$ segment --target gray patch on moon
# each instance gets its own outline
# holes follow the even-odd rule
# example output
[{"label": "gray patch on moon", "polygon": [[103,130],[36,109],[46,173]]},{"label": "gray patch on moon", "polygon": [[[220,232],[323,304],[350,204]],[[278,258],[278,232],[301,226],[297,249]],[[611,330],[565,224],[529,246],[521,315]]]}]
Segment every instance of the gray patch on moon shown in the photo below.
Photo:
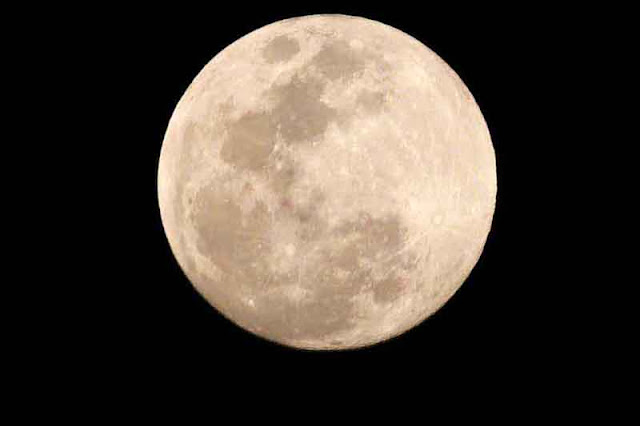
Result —
[{"label": "gray patch on moon", "polygon": [[264,113],[247,113],[234,122],[228,127],[228,137],[222,147],[220,154],[221,159],[242,169],[247,169],[255,171],[262,169],[267,164],[275,142],[275,125],[270,114]]},{"label": "gray patch on moon", "polygon": [[252,196],[246,185],[240,193],[230,192],[209,184],[195,193],[190,219],[199,237],[197,249],[223,272],[224,292],[234,292],[233,287],[241,287],[250,292],[253,307],[247,325],[282,341],[314,339],[329,339],[334,334],[351,329],[357,322],[357,315],[352,297],[369,292],[377,304],[390,304],[403,294],[404,280],[399,273],[411,270],[407,263],[395,272],[385,274],[380,271],[393,270],[407,232],[398,216],[374,218],[364,211],[357,218],[344,220],[331,229],[317,213],[324,201],[325,193],[315,190],[306,205],[285,197],[288,202],[280,205],[275,213],[287,227],[294,230],[297,261],[304,257],[309,259],[302,268],[289,271],[274,268],[276,247],[269,243],[270,214],[265,205],[259,203],[249,212],[244,213],[240,207],[243,198]]},{"label": "gray patch on moon", "polygon": [[[256,171],[264,167],[268,161],[277,137],[281,137],[288,144],[307,143],[320,138],[332,121],[347,125],[354,115],[353,111],[338,111],[330,107],[320,99],[329,81],[344,78],[351,78],[366,67],[366,58],[373,56],[356,51],[346,42],[339,40],[326,44],[310,61],[307,65],[318,69],[327,79],[302,74],[299,70],[286,84],[275,85],[267,91],[266,96],[274,101],[275,105],[272,110],[263,112],[249,112],[228,125],[228,136],[224,142],[221,152],[221,159],[240,168]],[[376,113],[381,110],[385,101],[385,92],[372,90],[362,90],[355,103],[369,113]],[[280,36],[271,41],[265,48],[263,53],[271,57],[274,49],[289,45],[287,36]],[[382,59],[376,58],[378,63],[386,63]]]},{"label": "gray patch on moon", "polygon": [[[305,250],[305,243],[299,240],[296,244],[302,252],[300,256],[308,256],[313,260],[305,263],[302,269],[292,274],[272,272],[272,280],[268,285],[271,290],[281,289],[277,291],[269,291],[255,294],[255,315],[259,317],[261,330],[274,338],[284,341],[313,339],[328,340],[335,334],[352,329],[358,323],[358,313],[352,297],[372,292],[373,301],[379,304],[391,304],[404,293],[406,282],[402,275],[403,269],[380,276],[380,269],[390,269],[402,245],[403,239],[401,224],[396,217],[374,219],[370,217],[360,226],[348,220],[332,230],[327,230],[329,237],[321,239],[315,238],[307,246],[307,250],[323,243],[322,250],[315,256]],[[271,263],[267,256],[266,263]],[[306,296],[297,297],[298,293]]]},{"label": "gray patch on moon", "polygon": [[329,107],[320,100],[323,88],[323,84],[318,80],[311,78],[305,81],[295,75],[289,83],[271,88],[267,95],[275,100],[276,106],[270,111],[257,113],[249,112],[228,125],[228,135],[223,144],[220,155],[224,161],[242,169],[257,171],[266,165],[278,136],[282,138],[286,143],[299,143],[310,142],[322,135],[331,121],[337,117],[337,111]]},{"label": "gray patch on moon", "polygon": [[372,114],[376,114],[380,112],[383,108],[385,103],[385,95],[383,92],[370,90],[363,90],[358,96],[356,100],[357,105],[362,107],[366,113]]},{"label": "gray patch on moon", "polygon": [[323,46],[319,53],[314,57],[310,64],[311,66],[315,66],[319,71],[330,80],[334,80],[344,78],[351,78],[356,74],[364,70],[366,63],[366,59],[364,55],[354,49],[344,40],[336,40]]},{"label": "gray patch on moon", "polygon": [[299,43],[294,39],[290,38],[285,35],[280,35],[271,40],[263,50],[263,55],[267,62],[272,63],[288,61],[300,51]]},{"label": "gray patch on moon", "polygon": [[251,270],[247,265],[252,263],[261,256],[266,254],[266,246],[262,240],[262,236],[269,227],[269,214],[264,204],[258,203],[249,215],[244,215],[232,193],[226,193],[211,185],[199,189],[194,200],[190,219],[197,231],[199,238],[197,242],[198,250],[207,256],[226,274],[232,275],[241,272],[245,274]]},{"label": "gray patch on moon", "polygon": [[272,113],[272,117],[276,124],[280,135],[288,143],[296,143],[309,142],[322,135],[331,121],[338,116],[337,111],[329,107],[320,99],[325,83],[319,80],[311,78],[304,80],[296,76],[287,85],[277,86],[272,89],[271,94],[278,102]]}]

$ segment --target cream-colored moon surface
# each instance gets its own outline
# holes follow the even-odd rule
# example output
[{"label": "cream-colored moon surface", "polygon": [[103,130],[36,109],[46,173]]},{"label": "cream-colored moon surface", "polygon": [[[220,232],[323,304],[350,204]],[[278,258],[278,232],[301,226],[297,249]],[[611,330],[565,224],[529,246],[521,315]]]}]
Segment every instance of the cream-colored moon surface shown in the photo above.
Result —
[{"label": "cream-colored moon surface", "polygon": [[363,18],[340,15],[314,15],[278,21],[244,36],[220,52],[199,73],[180,100],[170,120],[161,151],[158,174],[158,195],[163,226],[175,257],[195,288],[222,314],[241,327],[267,339],[297,348],[318,349],[356,348],[380,342],[408,330],[438,310],[463,283],[480,256],[492,222],[497,189],[495,157],[489,131],[474,98],[455,72],[431,50],[410,36],[385,24]]}]

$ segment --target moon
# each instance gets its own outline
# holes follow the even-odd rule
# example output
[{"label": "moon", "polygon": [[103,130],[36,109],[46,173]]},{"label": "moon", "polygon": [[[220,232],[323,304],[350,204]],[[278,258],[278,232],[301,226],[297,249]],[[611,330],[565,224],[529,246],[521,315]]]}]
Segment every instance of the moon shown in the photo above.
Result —
[{"label": "moon", "polygon": [[497,191],[495,154],[487,126],[475,99],[455,72],[435,53],[408,34],[378,21],[343,15],[313,15],[279,21],[247,34],[221,51],[197,75],[180,100],[168,124],[159,159],[158,196],[163,226],[174,256],[192,284],[213,307],[238,326],[258,336],[296,349],[333,350],[356,348],[379,343],[413,328],[442,307],[462,284],[478,260],[491,227]]}]

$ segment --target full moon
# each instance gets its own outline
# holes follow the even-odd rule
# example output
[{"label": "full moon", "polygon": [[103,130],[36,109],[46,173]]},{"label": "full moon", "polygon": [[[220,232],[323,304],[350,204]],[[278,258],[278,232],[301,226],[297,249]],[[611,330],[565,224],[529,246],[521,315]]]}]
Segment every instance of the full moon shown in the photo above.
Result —
[{"label": "full moon", "polygon": [[480,257],[492,223],[497,189],[495,155],[487,125],[471,93],[455,72],[429,48],[400,30],[370,19],[341,15],[314,15],[283,20],[258,29],[237,40],[214,57],[195,78],[178,103],[168,125],[160,154],[158,174],[158,197],[163,226],[174,256],[192,284],[213,307],[234,323],[257,336],[295,348],[330,350],[357,348],[381,342],[409,330],[437,311],[458,290]]}]

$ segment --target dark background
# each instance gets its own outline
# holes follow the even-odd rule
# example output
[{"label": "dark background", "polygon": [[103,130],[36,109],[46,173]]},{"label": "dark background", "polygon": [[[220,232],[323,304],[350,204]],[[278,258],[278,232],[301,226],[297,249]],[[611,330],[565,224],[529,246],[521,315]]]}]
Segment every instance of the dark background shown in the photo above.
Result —
[{"label": "dark background", "polygon": [[[104,96],[110,103],[101,128],[110,148],[102,153],[113,161],[103,183],[112,201],[97,207],[109,217],[104,227],[105,255],[87,264],[104,284],[97,299],[109,300],[107,308],[87,301],[84,308],[99,313],[99,324],[85,333],[94,337],[105,368],[150,373],[233,375],[241,371],[270,371],[293,376],[331,366],[346,374],[371,371],[381,374],[429,377],[459,371],[515,380],[538,377],[552,371],[569,371],[574,361],[568,351],[578,326],[563,315],[567,308],[558,301],[563,287],[572,281],[566,272],[569,259],[562,259],[563,242],[555,231],[567,220],[556,202],[571,196],[571,191],[545,189],[558,172],[571,179],[571,173],[557,160],[560,147],[555,144],[566,99],[553,89],[571,79],[565,64],[572,59],[574,31],[566,24],[576,18],[572,12],[538,8],[439,7],[418,2],[401,5],[316,7],[245,4],[204,8],[172,5],[165,8],[108,11],[89,50],[101,52],[90,66],[103,71]],[[444,59],[460,76],[474,96],[488,124],[497,157],[498,193],[493,225],[482,256],[466,282],[445,306],[417,327],[392,340],[364,349],[338,352],[309,352],[279,346],[244,331],[221,316],[194,290],[174,259],[163,231],[157,202],[156,179],[159,154],[166,126],[180,97],[203,66],[226,46],[251,31],[282,18],[320,13],[338,13],[361,16],[387,23],[417,38]]]}]

